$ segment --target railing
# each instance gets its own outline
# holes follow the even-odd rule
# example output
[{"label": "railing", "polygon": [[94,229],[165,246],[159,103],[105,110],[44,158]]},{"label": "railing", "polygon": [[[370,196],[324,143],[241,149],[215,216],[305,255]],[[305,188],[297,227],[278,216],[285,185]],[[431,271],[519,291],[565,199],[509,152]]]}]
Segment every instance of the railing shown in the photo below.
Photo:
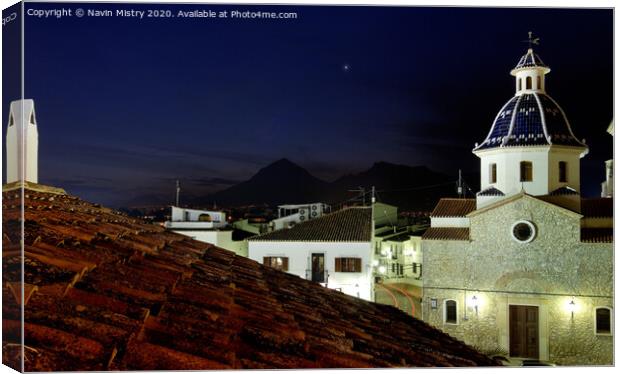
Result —
[{"label": "railing", "polygon": [[[306,276],[305,278],[306,280],[317,281],[313,279],[313,274],[320,274],[320,272],[313,272],[312,269],[306,269],[305,272]],[[323,277],[323,281],[318,283],[323,283],[327,284],[329,279],[329,272],[328,270],[324,270],[322,273]]]}]

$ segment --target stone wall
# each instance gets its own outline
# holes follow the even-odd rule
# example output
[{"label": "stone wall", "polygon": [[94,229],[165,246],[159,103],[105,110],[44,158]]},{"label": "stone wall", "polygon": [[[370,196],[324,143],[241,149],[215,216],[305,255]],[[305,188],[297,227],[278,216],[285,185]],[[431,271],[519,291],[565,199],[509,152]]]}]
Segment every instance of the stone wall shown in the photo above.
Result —
[{"label": "stone wall", "polygon": [[[483,350],[508,349],[508,309],[510,304],[535,305],[539,307],[540,358],[560,364],[612,364],[613,337],[596,335],[594,329],[594,307],[599,306],[613,306],[613,267],[612,244],[586,244],[580,242],[580,215],[525,195],[520,198],[486,211],[482,210],[471,216],[470,241],[423,241],[424,287],[424,319],[456,337]],[[513,222],[525,220],[534,223],[537,233],[533,242],[522,244],[513,239],[510,232]],[[459,322],[456,326],[443,324],[443,301],[450,298],[458,301]],[[478,315],[471,306],[466,309],[464,305],[470,304],[474,294],[479,302]],[[566,307],[573,298],[577,308],[572,316]],[[430,298],[438,300],[438,309],[430,309]]]}]

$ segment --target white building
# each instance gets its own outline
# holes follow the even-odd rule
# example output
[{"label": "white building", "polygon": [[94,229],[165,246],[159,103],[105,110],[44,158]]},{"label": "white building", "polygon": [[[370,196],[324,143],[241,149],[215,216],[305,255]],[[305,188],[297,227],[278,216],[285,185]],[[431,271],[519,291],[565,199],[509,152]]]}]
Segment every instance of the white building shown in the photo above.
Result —
[{"label": "white building", "polygon": [[350,295],[368,300],[373,300],[372,285],[372,244],[373,230],[372,207],[351,207],[308,221],[286,228],[274,231],[248,239],[248,255],[251,259],[309,280],[315,281],[327,287],[339,290]]},{"label": "white building", "polygon": [[200,241],[213,244],[217,246],[234,252],[243,256],[247,256],[247,247],[244,241],[245,238],[252,235],[251,233],[244,233],[239,230],[228,228],[225,212],[182,208],[173,206],[172,208],[171,221],[164,222],[164,227],[172,231],[192,238]]},{"label": "white building", "polygon": [[441,199],[431,216],[431,227],[422,235],[423,265],[423,319],[452,335],[487,352],[503,352],[514,362],[522,360],[548,361],[563,365],[608,365],[613,363],[613,201],[608,198],[582,198],[580,191],[580,159],[589,151],[585,143],[576,138],[563,111],[545,91],[545,76],[550,70],[530,48],[510,73],[516,78],[516,94],[499,111],[485,140],[472,150],[481,159],[481,190],[475,199]]},{"label": "white building", "polygon": [[166,228],[190,228],[194,227],[199,228],[207,228],[209,229],[225,227],[227,224],[225,212],[219,211],[200,210],[194,209],[183,208],[172,206],[171,217],[171,221],[166,222]]},{"label": "white building", "polygon": [[[614,186],[613,185],[613,159],[605,161],[606,177],[606,181],[602,182],[601,191],[601,197],[613,197]],[[608,127],[607,131],[613,138],[614,134],[614,121],[612,121]]]},{"label": "white building", "polygon": [[269,230],[277,230],[285,228],[289,228],[296,224],[318,218],[330,211],[330,207],[326,204],[322,203],[313,203],[309,204],[290,204],[278,206],[278,218],[271,221],[269,225]]},{"label": "white building", "polygon": [[38,132],[33,99],[11,101],[6,138],[6,147],[7,183],[11,183],[19,181],[38,183]]}]

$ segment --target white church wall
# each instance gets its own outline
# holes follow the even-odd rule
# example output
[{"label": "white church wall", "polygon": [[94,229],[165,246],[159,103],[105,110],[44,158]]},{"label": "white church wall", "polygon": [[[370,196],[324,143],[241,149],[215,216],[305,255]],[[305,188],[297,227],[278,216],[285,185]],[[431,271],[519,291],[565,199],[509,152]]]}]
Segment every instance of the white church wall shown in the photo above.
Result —
[{"label": "white church wall", "polygon": [[[548,146],[543,146],[539,147],[515,147],[494,149],[477,153],[480,158],[481,172],[481,190],[491,187],[495,187],[506,195],[510,195],[519,192],[523,189],[526,193],[534,195],[544,195],[548,193],[548,168],[547,153]],[[520,161],[527,161],[532,162],[533,173],[531,182],[521,182],[520,177]],[[490,165],[494,163],[497,165],[497,183],[491,183],[489,178],[490,172]]]},{"label": "white church wall", "polygon": [[[573,148],[556,146],[552,146],[549,152],[549,182],[548,190],[552,191],[561,187],[569,186],[579,192],[580,192],[580,156],[581,150]],[[559,161],[563,161],[567,163],[567,182],[560,182],[559,177]]]}]

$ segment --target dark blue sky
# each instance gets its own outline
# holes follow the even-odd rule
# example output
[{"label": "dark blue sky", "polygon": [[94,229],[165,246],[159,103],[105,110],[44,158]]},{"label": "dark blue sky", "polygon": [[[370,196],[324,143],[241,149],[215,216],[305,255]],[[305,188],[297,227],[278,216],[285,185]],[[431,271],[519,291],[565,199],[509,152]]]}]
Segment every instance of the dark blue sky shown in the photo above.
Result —
[{"label": "dark blue sky", "polygon": [[[60,186],[87,199],[116,205],[139,195],[172,195],[177,177],[189,192],[210,192],[248,178],[264,165],[285,156],[327,181],[346,173],[362,171],[378,160],[411,165],[424,165],[456,176],[458,169],[476,171],[479,160],[470,152],[475,142],[483,141],[498,110],[514,94],[513,78],[508,73],[528,47],[521,42],[532,29],[542,42],[536,50],[552,71],[547,77],[547,92],[563,107],[576,135],[590,144],[590,154],[582,162],[582,187],[585,194],[596,195],[604,175],[603,161],[612,157],[612,138],[604,132],[613,115],[613,13],[609,10],[286,6],[260,8],[299,13],[296,20],[205,19],[59,18],[25,18],[25,96],[35,99],[40,134],[40,182]],[[157,5],[156,9],[205,9],[222,10],[259,8],[241,5]],[[131,8],[145,10],[153,6],[104,4],[64,4],[65,8],[104,9]],[[27,3],[25,8],[50,9],[59,5]],[[5,87],[4,114],[11,98]]]}]

